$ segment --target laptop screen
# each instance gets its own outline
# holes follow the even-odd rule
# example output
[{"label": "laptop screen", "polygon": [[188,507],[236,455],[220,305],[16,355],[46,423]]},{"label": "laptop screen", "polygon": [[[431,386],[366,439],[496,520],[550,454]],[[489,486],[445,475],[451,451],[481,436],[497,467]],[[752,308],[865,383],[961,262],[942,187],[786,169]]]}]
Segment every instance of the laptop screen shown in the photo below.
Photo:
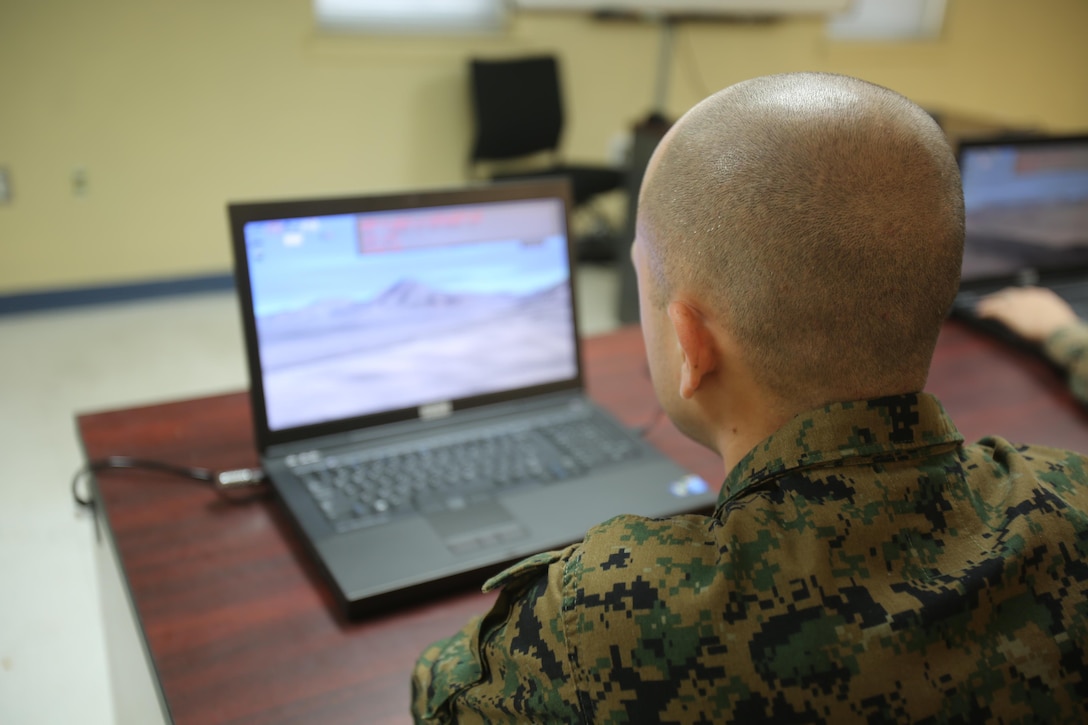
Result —
[{"label": "laptop screen", "polygon": [[961,143],[959,155],[966,210],[966,229],[963,280],[1014,278],[1021,274],[1088,266],[1088,136],[1031,138],[1012,141],[978,141]]},{"label": "laptop screen", "polygon": [[[451,406],[452,402],[572,380],[579,376],[564,198],[519,198],[455,204],[417,194],[424,206],[323,214],[285,215],[241,221],[255,341],[267,428],[278,431],[410,409]],[[383,206],[363,199],[363,207]]]}]

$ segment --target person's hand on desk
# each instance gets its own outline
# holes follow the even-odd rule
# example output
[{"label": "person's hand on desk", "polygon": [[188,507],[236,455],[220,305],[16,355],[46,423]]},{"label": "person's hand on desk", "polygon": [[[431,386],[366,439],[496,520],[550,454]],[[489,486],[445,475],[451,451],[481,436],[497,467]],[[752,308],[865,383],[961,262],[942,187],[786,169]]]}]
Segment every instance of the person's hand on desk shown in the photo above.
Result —
[{"label": "person's hand on desk", "polygon": [[977,311],[982,317],[997,320],[1027,341],[1040,345],[1047,357],[1067,371],[1072,394],[1083,404],[1088,406],[1088,322],[1081,320],[1070,306],[1051,290],[1031,287],[1007,289],[985,298],[978,304]]},{"label": "person's hand on desk", "polygon": [[1078,318],[1071,307],[1060,297],[1049,289],[1034,287],[1008,288],[985,298],[979,302],[977,309],[979,315],[1002,323],[1019,336],[1030,342],[1041,344],[1061,328],[1076,322]]}]

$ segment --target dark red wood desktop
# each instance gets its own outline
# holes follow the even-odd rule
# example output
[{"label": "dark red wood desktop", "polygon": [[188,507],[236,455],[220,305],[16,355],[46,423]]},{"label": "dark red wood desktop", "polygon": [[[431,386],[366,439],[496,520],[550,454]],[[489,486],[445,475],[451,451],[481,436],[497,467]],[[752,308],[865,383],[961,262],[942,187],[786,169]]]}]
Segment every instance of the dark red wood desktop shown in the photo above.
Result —
[{"label": "dark red wood desktop", "polygon": [[[236,504],[222,500],[208,485],[132,470],[100,472],[94,482],[101,555],[116,562],[137,619],[157,689],[173,722],[205,725],[211,723],[409,723],[409,676],[416,657],[425,645],[460,628],[471,616],[484,612],[494,597],[464,590],[360,623],[342,619],[323,581],[286,516],[269,497]],[[939,396],[969,442],[989,433],[1088,452],[1088,415],[1070,396],[1061,377],[1042,362],[949,322],[941,335],[927,389]],[[247,395],[240,393],[78,416],[78,428],[88,459],[121,454],[221,470],[256,465]],[[585,346],[589,393],[632,427],[654,423],[647,438],[676,460],[713,483],[722,479],[718,458],[683,438],[658,411],[646,370],[644,349],[637,326],[588,340]],[[116,697],[125,698],[127,683],[114,671]]]}]

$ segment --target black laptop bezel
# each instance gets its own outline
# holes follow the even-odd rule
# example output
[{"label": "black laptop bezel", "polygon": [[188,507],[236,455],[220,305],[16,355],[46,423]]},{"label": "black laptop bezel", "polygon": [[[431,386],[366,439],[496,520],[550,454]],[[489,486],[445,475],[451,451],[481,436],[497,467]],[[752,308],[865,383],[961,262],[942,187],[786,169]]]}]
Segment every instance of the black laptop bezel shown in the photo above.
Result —
[{"label": "black laptop bezel", "polygon": [[418,406],[380,413],[363,415],[340,420],[274,430],[269,427],[267,411],[246,249],[245,226],[251,222],[420,208],[551,198],[562,202],[571,293],[571,322],[575,344],[575,375],[565,380],[449,401],[452,413],[550,393],[583,391],[584,387],[584,370],[574,281],[575,253],[570,224],[571,192],[569,181],[563,177],[550,177],[528,181],[495,182],[454,189],[419,190],[369,195],[227,203],[235,279],[245,341],[249,387],[257,449],[263,455],[272,447],[404,421],[419,419],[422,415]]}]

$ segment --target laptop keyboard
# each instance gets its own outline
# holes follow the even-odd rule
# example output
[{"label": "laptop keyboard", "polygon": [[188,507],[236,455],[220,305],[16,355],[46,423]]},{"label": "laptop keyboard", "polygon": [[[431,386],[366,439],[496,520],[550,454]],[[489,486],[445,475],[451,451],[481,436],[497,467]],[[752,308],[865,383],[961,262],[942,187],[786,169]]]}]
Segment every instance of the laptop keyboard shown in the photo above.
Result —
[{"label": "laptop keyboard", "polygon": [[1070,303],[1076,313],[1083,318],[1088,318],[1088,280],[1081,280],[1077,282],[1061,283],[1053,283],[1047,284],[1050,288]]},{"label": "laptop keyboard", "polygon": [[515,429],[508,425],[485,431],[473,430],[471,438],[459,433],[427,441],[426,447],[408,444],[327,458],[293,468],[322,512],[339,532],[387,522],[398,515],[411,512],[427,513],[462,508],[504,491],[562,481],[600,467],[632,458],[640,453],[640,446],[624,431],[610,421],[586,412],[565,413]]}]

